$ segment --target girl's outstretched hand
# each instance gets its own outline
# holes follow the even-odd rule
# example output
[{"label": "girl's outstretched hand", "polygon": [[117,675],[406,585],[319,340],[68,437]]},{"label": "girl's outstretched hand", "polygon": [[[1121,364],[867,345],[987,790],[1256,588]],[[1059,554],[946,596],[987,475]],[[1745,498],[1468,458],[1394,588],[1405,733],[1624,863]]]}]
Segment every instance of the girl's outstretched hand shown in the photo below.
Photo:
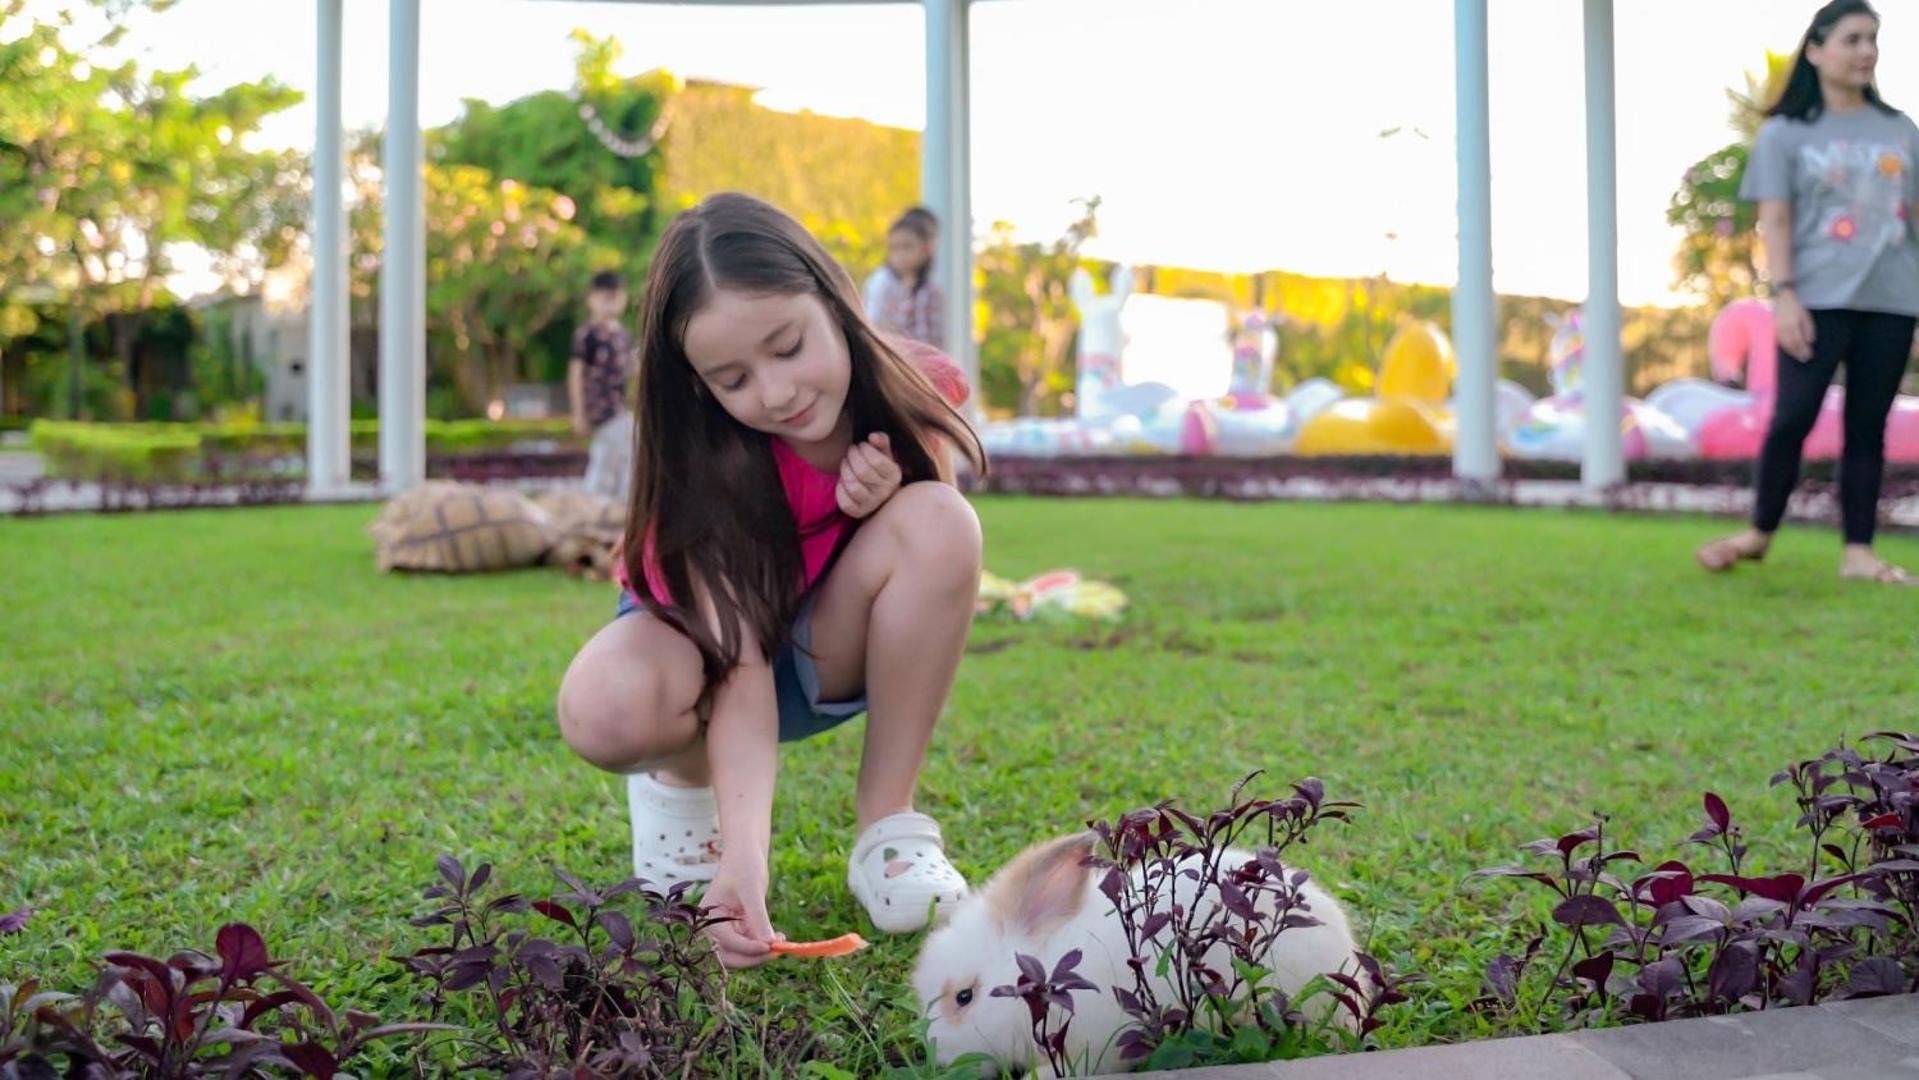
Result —
[{"label": "girl's outstretched hand", "polygon": [[839,480],[835,493],[839,508],[848,516],[856,519],[870,516],[901,487],[902,471],[891,455],[889,437],[883,432],[875,432],[864,441],[851,447],[842,463]]},{"label": "girl's outstretched hand", "polygon": [[768,877],[765,861],[745,852],[735,858],[722,854],[720,864],[702,899],[701,906],[716,915],[731,917],[734,921],[718,923],[708,930],[723,964],[730,968],[757,966],[772,958],[771,944],[785,938],[772,928],[766,909]]}]

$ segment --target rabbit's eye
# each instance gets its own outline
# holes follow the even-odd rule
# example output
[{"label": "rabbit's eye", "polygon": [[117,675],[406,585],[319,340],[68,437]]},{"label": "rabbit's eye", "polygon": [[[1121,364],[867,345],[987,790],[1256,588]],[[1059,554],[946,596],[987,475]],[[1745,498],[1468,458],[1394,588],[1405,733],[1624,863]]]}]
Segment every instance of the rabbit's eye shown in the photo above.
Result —
[{"label": "rabbit's eye", "polygon": [[974,990],[970,987],[956,992],[955,997],[955,1001],[958,1006],[963,1008],[968,1006],[974,1001]]}]

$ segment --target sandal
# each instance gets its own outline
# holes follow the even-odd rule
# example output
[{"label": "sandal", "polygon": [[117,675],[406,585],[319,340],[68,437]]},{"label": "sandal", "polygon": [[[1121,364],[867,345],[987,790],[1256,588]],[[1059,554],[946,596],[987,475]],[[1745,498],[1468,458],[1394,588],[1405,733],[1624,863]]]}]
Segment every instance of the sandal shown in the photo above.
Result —
[{"label": "sandal", "polygon": [[667,785],[646,772],[628,775],[628,789],[633,841],[633,874],[661,891],[681,883],[710,881],[717,869],[720,852],[720,837],[714,793],[710,787],[689,788]]},{"label": "sandal", "polygon": [[1842,580],[1895,585],[1919,585],[1919,578],[1914,577],[1901,567],[1880,561],[1873,570],[1864,573],[1843,571],[1839,574]]},{"label": "sandal", "polygon": [[848,886],[879,930],[890,933],[906,933],[926,927],[938,908],[954,904],[966,896],[969,888],[962,874],[946,859],[940,827],[931,817],[911,811],[901,811],[873,823],[857,838],[849,861]]},{"label": "sandal", "polygon": [[1717,573],[1731,570],[1741,561],[1761,561],[1767,552],[1765,548],[1754,550],[1742,544],[1736,536],[1708,542],[1697,549],[1695,557],[1701,566],[1709,571]]}]

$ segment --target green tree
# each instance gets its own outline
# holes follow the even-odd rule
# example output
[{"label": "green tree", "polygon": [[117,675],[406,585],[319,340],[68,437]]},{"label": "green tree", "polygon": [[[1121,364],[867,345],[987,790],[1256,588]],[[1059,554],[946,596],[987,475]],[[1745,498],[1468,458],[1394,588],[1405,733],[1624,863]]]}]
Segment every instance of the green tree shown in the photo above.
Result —
[{"label": "green tree", "polygon": [[611,71],[622,52],[617,42],[576,31],[576,83],[571,91],[544,91],[496,107],[479,100],[468,100],[459,119],[428,134],[429,160],[436,165],[477,167],[498,178],[561,194],[574,202],[576,227],[617,255],[612,264],[636,279],[642,275],[669,214],[658,196],[663,163],[660,141],[676,82],[662,71],[627,80]]},{"label": "green tree", "polygon": [[1084,211],[1059,238],[1047,244],[1015,242],[1009,224],[996,222],[975,263],[981,389],[988,408],[1011,409],[1020,416],[1057,413],[1063,408],[1061,397],[1073,388],[1073,351],[1078,322],[1070,294],[1070,281],[1081,264],[1080,248],[1097,233],[1098,196],[1079,201]]},{"label": "green tree", "polygon": [[540,356],[541,337],[557,322],[565,329],[595,266],[620,257],[618,251],[589,240],[570,197],[467,166],[431,167],[426,176],[429,329],[438,352],[436,370],[468,410],[479,412],[511,383],[556,378],[550,351]]},{"label": "green tree", "polygon": [[1764,119],[1764,109],[1781,88],[1793,62],[1793,55],[1768,52],[1765,74],[1746,73],[1743,88],[1727,88],[1730,111],[1729,122],[1738,140],[1707,155],[1687,170],[1669,205],[1668,222],[1685,230],[1675,260],[1676,286],[1699,296],[1715,309],[1752,293],[1757,280],[1756,243],[1757,207],[1738,198],[1753,140]]},{"label": "green tree", "polygon": [[[577,202],[570,196],[472,166],[428,163],[424,172],[427,361],[430,412],[439,417],[478,415],[508,384],[525,381],[556,381],[563,376],[566,346],[586,281],[595,270],[622,265],[622,251],[586,232]],[[372,132],[355,137],[348,153],[350,251],[349,287],[356,338],[377,334],[378,286],[383,250],[383,190],[377,160],[379,141]],[[370,392],[377,373],[371,370],[355,373],[355,384]]]},{"label": "green tree", "polygon": [[172,245],[199,244],[225,252],[233,272],[285,257],[303,219],[294,208],[301,169],[296,158],[248,149],[246,139],[266,116],[293,105],[300,95],[272,80],[236,85],[207,98],[189,93],[195,70],[142,72],[132,61],[109,65],[100,59],[119,34],[79,48],[68,44],[74,21],[69,13],[49,22],[23,15],[23,0],[1,0],[0,17],[16,35],[0,49],[0,298],[43,298],[50,291],[64,299],[70,311],[71,364],[64,412],[79,415],[88,350],[82,326],[102,319],[111,330],[109,354],[126,389],[116,413],[132,412],[142,391],[155,391],[151,376],[142,384],[133,349],[147,310],[169,297],[165,284]]}]

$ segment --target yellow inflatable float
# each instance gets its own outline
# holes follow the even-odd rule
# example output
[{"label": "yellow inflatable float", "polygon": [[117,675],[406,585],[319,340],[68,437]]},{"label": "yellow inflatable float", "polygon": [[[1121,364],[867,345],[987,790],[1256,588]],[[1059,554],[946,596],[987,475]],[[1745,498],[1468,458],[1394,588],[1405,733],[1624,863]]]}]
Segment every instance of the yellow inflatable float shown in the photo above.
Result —
[{"label": "yellow inflatable float", "polygon": [[1450,455],[1455,437],[1455,418],[1447,403],[1457,364],[1449,340],[1436,324],[1422,321],[1406,326],[1396,334],[1387,348],[1375,398],[1341,400],[1324,409],[1303,425],[1294,452],[1301,455]]}]

